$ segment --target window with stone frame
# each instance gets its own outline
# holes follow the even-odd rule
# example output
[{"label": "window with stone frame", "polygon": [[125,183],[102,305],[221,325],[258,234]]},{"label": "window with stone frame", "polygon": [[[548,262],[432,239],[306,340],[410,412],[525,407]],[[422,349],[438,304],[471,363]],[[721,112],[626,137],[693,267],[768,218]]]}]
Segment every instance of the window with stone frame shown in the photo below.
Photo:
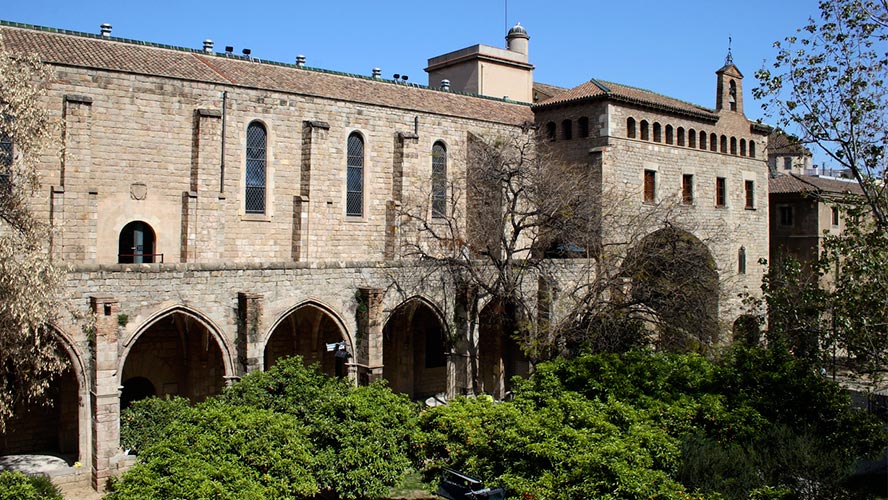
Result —
[{"label": "window with stone frame", "polygon": [[636,138],[636,122],[634,118],[630,117],[627,120],[627,138]]},{"label": "window with stone frame", "polygon": [[644,172],[644,186],[643,199],[645,203],[655,203],[656,199],[656,171],[646,169]]},{"label": "window with stone frame", "polygon": [[792,170],[793,165],[793,161],[792,157],[788,156],[784,157],[783,158],[783,169],[786,170]]},{"label": "window with stone frame", "polygon": [[432,175],[431,179],[432,197],[432,218],[442,218],[446,216],[447,204],[447,151],[445,146],[442,142],[438,141],[434,143],[432,150]]},{"label": "window with stone frame", "polygon": [[745,184],[745,209],[754,209],[755,207],[754,192],[755,194],[754,184],[754,180],[746,180],[744,184]]},{"label": "window with stone frame", "polygon": [[693,205],[694,201],[694,178],[693,174],[684,174],[682,177],[682,203],[686,205]]},{"label": "window with stone frame", "polygon": [[578,121],[578,136],[581,138],[585,138],[589,137],[589,121],[588,117],[581,117]]},{"label": "window with stone frame", "polygon": [[349,135],[347,143],[346,213],[347,216],[355,216],[359,217],[363,215],[364,173],[364,141],[362,136],[358,132],[354,132]]},{"label": "window with stone frame", "polygon": [[562,120],[562,139],[567,140],[571,140],[573,137],[573,131],[572,122],[570,119]]},{"label": "window with stone frame", "polygon": [[246,146],[245,192],[245,213],[250,214],[264,214],[266,210],[267,140],[267,132],[263,124],[254,121],[247,127]]},{"label": "window with stone frame", "polygon": [[722,177],[716,177],[716,198],[715,203],[717,208],[722,208],[726,207],[726,178]]},{"label": "window with stone frame", "polygon": [[746,252],[745,247],[741,246],[738,252],[738,274],[746,274]]},{"label": "window with stone frame", "polygon": [[831,207],[831,225],[837,228],[840,224],[840,213],[839,208],[834,206],[835,207]]}]

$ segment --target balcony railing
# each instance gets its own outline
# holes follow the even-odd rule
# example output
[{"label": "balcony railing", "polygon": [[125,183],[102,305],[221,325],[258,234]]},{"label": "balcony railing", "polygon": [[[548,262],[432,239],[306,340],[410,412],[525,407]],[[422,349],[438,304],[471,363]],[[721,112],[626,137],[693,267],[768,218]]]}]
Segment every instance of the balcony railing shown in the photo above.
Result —
[{"label": "balcony railing", "polygon": [[[136,254],[118,254],[118,263],[164,263],[164,254],[162,253],[155,254],[141,253]],[[142,259],[142,262],[136,262],[137,257]]]}]

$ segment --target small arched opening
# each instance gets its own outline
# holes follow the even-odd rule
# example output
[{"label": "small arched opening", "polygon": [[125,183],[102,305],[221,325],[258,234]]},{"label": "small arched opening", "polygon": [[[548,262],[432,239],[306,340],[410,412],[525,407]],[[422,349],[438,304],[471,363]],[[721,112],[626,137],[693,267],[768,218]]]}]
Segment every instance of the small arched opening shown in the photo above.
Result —
[{"label": "small arched opening", "polygon": [[120,231],[119,238],[118,263],[153,263],[157,261],[162,262],[162,256],[155,253],[155,245],[156,239],[154,230],[150,225],[142,221],[134,221],[125,225]]}]

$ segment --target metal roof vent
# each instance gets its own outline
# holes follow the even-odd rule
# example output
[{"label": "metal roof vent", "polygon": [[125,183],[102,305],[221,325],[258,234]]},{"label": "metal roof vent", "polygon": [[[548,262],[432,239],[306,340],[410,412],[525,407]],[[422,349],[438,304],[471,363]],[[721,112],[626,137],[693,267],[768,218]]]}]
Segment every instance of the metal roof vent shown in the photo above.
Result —
[{"label": "metal roof vent", "polygon": [[304,67],[306,62],[306,58],[305,56],[300,54],[301,55],[297,55],[296,59],[296,63],[297,67]]},{"label": "metal roof vent", "polygon": [[381,78],[381,69],[377,67],[376,67],[372,69],[372,77],[375,78]]},{"label": "metal roof vent", "polygon": [[440,89],[444,91],[449,91],[450,89],[450,85],[451,83],[449,79],[442,79],[440,85]]},{"label": "metal roof vent", "polygon": [[226,54],[230,56],[233,54],[234,48],[233,46],[226,46],[225,49]]},{"label": "metal roof vent", "polygon": [[213,53],[214,47],[214,42],[210,39],[205,39],[203,42],[203,51],[207,53]]},{"label": "metal roof vent", "polygon": [[108,23],[104,23],[100,25],[100,31],[102,36],[106,37],[110,37],[111,35],[112,29],[112,25]]}]

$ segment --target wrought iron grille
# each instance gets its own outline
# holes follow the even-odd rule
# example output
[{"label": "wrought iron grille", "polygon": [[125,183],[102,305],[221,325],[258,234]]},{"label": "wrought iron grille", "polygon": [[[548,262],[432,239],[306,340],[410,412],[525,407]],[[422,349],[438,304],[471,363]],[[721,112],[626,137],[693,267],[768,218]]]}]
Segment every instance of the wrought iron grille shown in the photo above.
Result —
[{"label": "wrought iron grille", "polygon": [[251,123],[248,128],[247,133],[246,168],[245,209],[246,213],[265,213],[266,163],[266,140],[267,136],[265,128],[259,123]]},{"label": "wrought iron grille", "polygon": [[446,192],[447,174],[446,169],[447,155],[445,146],[441,142],[437,142],[433,145],[432,158],[432,218],[443,218],[446,214]]},{"label": "wrought iron grille", "polygon": [[364,145],[363,140],[358,134],[353,134],[348,137],[347,154],[347,177],[346,182],[347,186],[346,215],[351,216],[359,216],[363,215],[363,177],[364,155]]}]

